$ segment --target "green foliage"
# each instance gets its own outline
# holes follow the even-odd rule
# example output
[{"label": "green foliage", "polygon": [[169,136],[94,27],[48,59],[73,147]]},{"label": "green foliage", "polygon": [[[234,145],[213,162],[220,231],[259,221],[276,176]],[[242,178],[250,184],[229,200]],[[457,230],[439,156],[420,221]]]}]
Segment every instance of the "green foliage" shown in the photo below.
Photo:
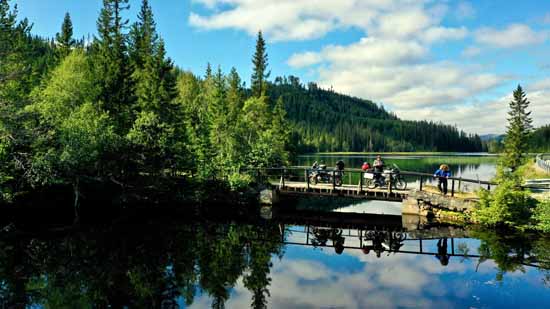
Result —
[{"label": "green foliage", "polygon": [[532,120],[530,116],[531,112],[527,111],[530,102],[527,100],[526,95],[522,88],[518,85],[517,89],[513,92],[513,99],[510,103],[510,109],[508,113],[509,117],[506,135],[504,142],[504,152],[500,164],[505,168],[514,171],[525,162],[525,154],[528,150],[529,135],[532,129]]},{"label": "green foliage", "polygon": [[490,192],[482,189],[479,194],[480,201],[477,207],[473,212],[472,217],[474,221],[485,225],[494,226],[502,224],[512,227],[517,227],[528,224],[530,219],[531,213],[536,204],[536,200],[530,197],[529,193],[521,190],[517,186],[517,182],[513,180],[502,180],[494,191]]},{"label": "green foliage", "polygon": [[60,57],[64,57],[68,55],[73,47],[75,46],[76,42],[73,37],[73,27],[69,12],[68,11],[65,15],[61,28],[61,32],[56,34],[56,42],[58,45]]},{"label": "green foliage", "polygon": [[88,102],[75,109],[68,118],[64,120],[60,127],[59,138],[59,142],[62,146],[57,163],[63,172],[67,175],[77,177],[82,174],[93,175],[97,171],[97,166],[101,161],[102,155],[114,149],[118,143],[118,136],[115,134],[113,125],[108,115],[104,112],[100,112],[92,104]]},{"label": "green foliage", "polygon": [[529,139],[529,152],[550,152],[550,125],[546,125],[536,129],[531,135]]},{"label": "green foliage", "polygon": [[251,85],[252,95],[256,97],[266,96],[267,86],[267,77],[268,79],[271,71],[267,71],[268,63],[268,56],[266,50],[266,44],[261,32],[259,30],[256,43],[256,49],[252,59],[253,67],[253,71],[251,79]]},{"label": "green foliage", "polygon": [[92,75],[93,73],[84,51],[77,49],[68,56],[53,70],[49,79],[45,81],[42,87],[35,89],[33,94],[35,103],[26,107],[27,111],[39,112],[42,121],[54,127],[60,125],[61,122],[70,115],[73,110],[85,102],[90,102],[97,97],[97,89],[95,86]]},{"label": "green foliage", "polygon": [[536,227],[541,230],[549,234],[550,230],[550,199],[548,199],[548,198],[543,201],[539,202],[536,207],[534,214],[534,218],[536,221],[537,225]]},{"label": "green foliage", "polygon": [[335,93],[334,91],[321,89],[315,83],[309,83],[306,88],[296,76],[277,77],[268,90],[269,97],[275,101],[282,97],[287,116],[287,120],[291,126],[291,144],[295,147],[293,151],[298,153],[313,152],[335,152],[339,151],[350,152],[398,151],[483,151],[483,145],[478,135],[469,135],[460,131],[455,127],[427,121],[403,121],[376,104],[370,101]]},{"label": "green foliage", "polygon": [[228,181],[230,186],[232,190],[237,191],[241,191],[247,188],[253,182],[253,178],[250,175],[238,173],[230,173],[228,177]]}]

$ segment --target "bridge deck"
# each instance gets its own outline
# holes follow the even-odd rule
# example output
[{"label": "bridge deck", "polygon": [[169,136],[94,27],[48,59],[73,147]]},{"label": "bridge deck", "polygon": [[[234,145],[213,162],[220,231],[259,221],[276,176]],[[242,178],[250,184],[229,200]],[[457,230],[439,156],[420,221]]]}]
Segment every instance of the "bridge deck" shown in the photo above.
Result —
[{"label": "bridge deck", "polygon": [[308,184],[304,182],[293,182],[285,181],[284,185],[279,182],[272,182],[271,184],[275,187],[279,188],[280,193],[284,195],[303,195],[326,196],[343,196],[364,199],[368,199],[394,201],[401,201],[407,198],[409,191],[405,190],[388,190],[387,188],[375,189],[368,189],[365,187],[361,188],[357,185],[350,185],[334,186],[331,184]]}]

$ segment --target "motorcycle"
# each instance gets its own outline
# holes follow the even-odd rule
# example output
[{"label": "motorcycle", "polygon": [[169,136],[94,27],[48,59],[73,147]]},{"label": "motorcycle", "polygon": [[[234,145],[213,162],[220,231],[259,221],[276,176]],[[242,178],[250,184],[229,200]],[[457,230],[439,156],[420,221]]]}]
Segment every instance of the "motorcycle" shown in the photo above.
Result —
[{"label": "motorcycle", "polygon": [[389,184],[386,181],[386,176],[390,175],[389,176],[391,180],[391,184],[394,189],[401,190],[406,190],[407,184],[404,178],[400,173],[399,167],[394,163],[390,169],[385,169],[377,178],[374,172],[368,172],[364,174],[366,188],[373,189],[377,187],[385,187]]},{"label": "motorcycle", "polygon": [[[337,168],[333,171],[329,171],[326,169],[326,165],[319,165],[319,167],[311,171],[308,177],[311,184],[315,185],[318,183],[328,183],[332,184],[334,182],[335,186],[342,186],[342,181],[344,174],[343,170]],[[334,181],[333,179],[334,176]]]}]

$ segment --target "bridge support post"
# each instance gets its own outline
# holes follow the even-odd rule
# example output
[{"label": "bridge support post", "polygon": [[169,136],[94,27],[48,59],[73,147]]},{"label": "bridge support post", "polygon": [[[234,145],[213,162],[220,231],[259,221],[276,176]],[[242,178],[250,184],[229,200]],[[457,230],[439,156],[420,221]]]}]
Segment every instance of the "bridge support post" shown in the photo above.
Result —
[{"label": "bridge support post", "polygon": [[364,172],[360,172],[360,189],[359,193],[362,193],[363,191],[363,184]]},{"label": "bridge support post", "polygon": [[393,174],[391,173],[390,172],[389,177],[388,188],[389,194],[392,194],[392,178]]},{"label": "bridge support post", "polygon": [[423,175],[420,175],[420,187],[419,191],[422,191],[423,189]]},{"label": "bridge support post", "polygon": [[332,173],[332,177],[333,189],[333,193],[334,193],[336,188],[335,175],[335,170],[333,170]]},{"label": "bridge support post", "polygon": [[454,197],[455,189],[454,191],[455,187],[455,181],[456,180],[452,179],[451,186],[451,197]]},{"label": "bridge support post", "polygon": [[309,193],[310,187],[309,174],[308,176],[309,172],[307,168],[305,171],[305,178],[307,185],[307,190]]},{"label": "bridge support post", "polygon": [[282,181],[282,189],[286,188],[285,187],[285,170],[283,167],[282,172],[282,177],[281,175],[282,179],[281,177]]}]

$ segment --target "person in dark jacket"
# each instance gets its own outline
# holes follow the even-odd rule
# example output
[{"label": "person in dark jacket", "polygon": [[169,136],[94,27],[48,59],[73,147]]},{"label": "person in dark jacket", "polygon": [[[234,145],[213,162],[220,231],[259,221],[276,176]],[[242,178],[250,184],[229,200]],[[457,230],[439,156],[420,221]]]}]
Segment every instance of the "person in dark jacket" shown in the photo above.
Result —
[{"label": "person in dark jacket", "polygon": [[442,164],[438,170],[434,173],[434,177],[438,177],[438,187],[439,191],[446,195],[448,191],[447,192],[448,184],[448,178],[451,177],[451,173],[449,168],[447,164]]}]

